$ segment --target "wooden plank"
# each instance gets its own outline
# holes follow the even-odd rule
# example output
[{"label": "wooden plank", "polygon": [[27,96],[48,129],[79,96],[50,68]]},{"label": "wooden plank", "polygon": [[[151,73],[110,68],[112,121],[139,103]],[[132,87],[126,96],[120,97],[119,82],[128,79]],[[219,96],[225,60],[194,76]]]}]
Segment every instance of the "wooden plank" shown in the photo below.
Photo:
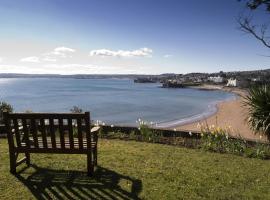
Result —
[{"label": "wooden plank", "polygon": [[68,120],[69,137],[70,148],[73,149],[74,147],[74,142],[73,131],[72,120],[70,117]]},{"label": "wooden plank", "polygon": [[82,149],[83,147],[83,140],[82,129],[81,118],[80,118],[78,119],[77,120],[77,130],[78,128],[77,132],[78,130],[78,134],[79,148]]},{"label": "wooden plank", "polygon": [[[65,144],[66,148],[67,146],[71,146],[70,145],[69,139],[66,139],[65,137]],[[75,147],[79,146],[79,142],[78,140],[74,140],[73,144],[74,146]],[[87,141],[85,140],[83,140],[83,147],[86,148],[87,148]],[[42,144],[43,142],[40,138],[39,140],[39,146],[43,146]],[[56,146],[60,146],[59,147],[61,146],[61,142],[56,141]],[[92,146],[95,145],[97,145],[95,144],[97,143],[92,140],[91,144]],[[50,145],[51,147],[51,145],[50,141],[48,144],[48,146]],[[23,143],[22,146],[25,146],[25,143]]]},{"label": "wooden plank", "polygon": [[3,115],[6,128],[8,140],[9,148],[10,167],[10,172],[12,173],[16,173],[16,156],[15,154],[16,150],[14,145],[13,134],[11,130],[10,123],[11,122],[10,117],[8,112],[4,112]]},{"label": "wooden plank", "polygon": [[70,149],[52,148],[45,148],[47,149],[39,148],[33,148],[21,147],[16,149],[16,152],[21,153],[47,153],[64,154],[88,154],[89,152],[89,150],[85,149]]},{"label": "wooden plank", "polygon": [[91,138],[90,123],[90,114],[91,113],[87,112],[85,114],[85,127],[86,131],[85,129],[86,135],[87,147],[90,151],[91,152],[92,152],[91,145]]},{"label": "wooden plank", "polygon": [[29,148],[30,147],[29,136],[29,131],[27,125],[26,119],[24,119],[26,118],[22,119],[23,131],[24,135],[23,136],[23,140],[24,140],[27,147]]},{"label": "wooden plank", "polygon": [[75,113],[10,113],[10,119],[18,118],[21,119],[36,119],[43,118],[48,119],[53,118],[55,119],[62,118],[66,119],[71,118],[76,119],[83,118],[84,116],[84,114],[78,113],[79,114]]},{"label": "wooden plank", "polygon": [[41,119],[40,120],[40,125],[42,137],[42,143],[44,148],[47,148],[48,147],[47,142],[46,131],[44,118],[43,118]]},{"label": "wooden plank", "polygon": [[88,152],[87,157],[87,167],[88,175],[91,176],[93,175],[94,168],[93,157],[92,158],[93,152],[91,144],[91,138],[90,121],[90,114],[89,112],[85,112],[85,130],[86,134],[87,148]]},{"label": "wooden plank", "polygon": [[18,124],[18,119],[13,119],[14,128],[15,132],[15,135],[18,148],[19,147],[21,146],[21,137]]},{"label": "wooden plank", "polygon": [[55,118],[49,118],[50,133],[51,141],[52,144],[52,148],[56,148],[56,143],[55,134],[54,119]]},{"label": "wooden plank", "polygon": [[59,118],[58,121],[59,119],[59,128],[60,138],[61,148],[63,148],[64,150],[65,146],[65,139],[63,125],[63,118]]},{"label": "wooden plank", "polygon": [[31,130],[34,142],[34,146],[38,148],[38,138],[37,133],[36,120],[35,119],[31,119]]},{"label": "wooden plank", "polygon": [[16,166],[18,166],[24,162],[28,161],[27,160],[27,157],[25,157],[16,162]]}]

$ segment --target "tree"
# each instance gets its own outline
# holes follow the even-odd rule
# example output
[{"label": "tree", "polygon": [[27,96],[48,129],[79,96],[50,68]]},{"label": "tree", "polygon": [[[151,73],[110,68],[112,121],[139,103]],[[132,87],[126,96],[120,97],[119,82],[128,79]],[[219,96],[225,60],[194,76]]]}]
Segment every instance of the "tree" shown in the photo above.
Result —
[{"label": "tree", "polygon": [[69,110],[73,113],[82,113],[83,111],[80,107],[76,106],[74,106]]},{"label": "tree", "polygon": [[6,103],[8,102],[0,101],[0,122],[2,125],[3,121],[3,114],[4,112],[8,112],[12,113],[13,112],[13,108],[10,104]]},{"label": "tree", "polygon": [[[239,29],[244,32],[252,35],[253,36],[262,43],[265,47],[270,48],[270,35],[269,26],[270,20],[269,22],[270,16],[265,23],[254,25],[253,23],[253,19],[252,15],[250,16],[245,16],[241,15],[237,20],[237,21],[239,25]],[[246,7],[252,12],[261,8],[266,11],[267,14],[270,14],[270,0],[244,0],[246,3]]]},{"label": "tree", "polygon": [[256,133],[265,134],[268,138],[270,141],[270,86],[269,84],[267,85],[260,85],[254,86],[250,88],[248,94],[245,98],[244,105],[247,106],[248,110],[248,114],[249,116],[247,120],[252,130]]}]

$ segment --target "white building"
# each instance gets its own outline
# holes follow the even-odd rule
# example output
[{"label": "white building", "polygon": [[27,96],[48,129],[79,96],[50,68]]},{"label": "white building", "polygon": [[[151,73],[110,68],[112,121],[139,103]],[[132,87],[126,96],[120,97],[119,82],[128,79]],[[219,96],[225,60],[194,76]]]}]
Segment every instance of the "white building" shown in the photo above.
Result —
[{"label": "white building", "polygon": [[238,85],[237,80],[235,79],[230,78],[229,80],[228,78],[227,86],[230,87],[237,87]]},{"label": "white building", "polygon": [[224,82],[224,78],[219,76],[215,77],[211,77],[213,76],[209,77],[208,76],[208,80],[213,82],[216,83],[220,83]]}]

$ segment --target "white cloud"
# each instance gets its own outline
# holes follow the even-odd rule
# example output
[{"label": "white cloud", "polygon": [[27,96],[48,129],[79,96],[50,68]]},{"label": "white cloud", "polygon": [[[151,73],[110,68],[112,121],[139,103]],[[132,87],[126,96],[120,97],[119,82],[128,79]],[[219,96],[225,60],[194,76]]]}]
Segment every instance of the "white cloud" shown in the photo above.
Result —
[{"label": "white cloud", "polygon": [[153,50],[148,48],[142,48],[135,50],[131,51],[127,51],[121,50],[116,51],[105,49],[92,50],[89,55],[91,56],[95,56],[112,57],[151,57],[153,52]]},{"label": "white cloud", "polygon": [[52,51],[48,53],[45,53],[44,55],[47,59],[47,61],[52,61],[52,60],[56,61],[56,58],[54,57],[63,57],[61,58],[71,57],[70,53],[74,53],[76,50],[71,48],[65,47],[58,47],[56,48]]},{"label": "white cloud", "polygon": [[168,54],[166,54],[162,57],[167,58],[169,58],[173,56],[174,55]]},{"label": "white cloud", "polygon": [[43,61],[54,62],[58,61],[57,60],[56,58],[48,57],[50,56],[46,56],[42,58]]},{"label": "white cloud", "polygon": [[56,52],[75,52],[75,50],[71,48],[65,47],[58,47],[53,50]]},{"label": "white cloud", "polygon": [[3,62],[3,58],[1,56],[0,58],[0,62]]},{"label": "white cloud", "polygon": [[23,62],[26,62],[39,63],[40,61],[39,57],[34,56],[30,57],[23,58],[19,61]]}]

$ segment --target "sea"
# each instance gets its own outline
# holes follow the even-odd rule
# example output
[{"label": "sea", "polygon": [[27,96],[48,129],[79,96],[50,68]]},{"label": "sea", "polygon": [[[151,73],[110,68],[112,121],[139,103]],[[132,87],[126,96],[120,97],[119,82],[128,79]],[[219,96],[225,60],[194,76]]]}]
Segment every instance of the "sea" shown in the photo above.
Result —
[{"label": "sea", "polygon": [[13,107],[15,112],[23,112],[27,111],[38,112],[69,112],[73,106],[78,106],[84,111],[90,111],[91,120],[109,125],[138,126],[139,121],[143,121],[152,125],[158,128],[167,128],[185,124],[198,120],[206,118],[217,111],[217,102],[226,101],[237,97],[234,94],[219,90],[214,90],[210,91],[187,88],[162,88],[160,83],[134,83],[132,79],[85,79],[63,78],[0,78],[0,100],[10,103]]}]

